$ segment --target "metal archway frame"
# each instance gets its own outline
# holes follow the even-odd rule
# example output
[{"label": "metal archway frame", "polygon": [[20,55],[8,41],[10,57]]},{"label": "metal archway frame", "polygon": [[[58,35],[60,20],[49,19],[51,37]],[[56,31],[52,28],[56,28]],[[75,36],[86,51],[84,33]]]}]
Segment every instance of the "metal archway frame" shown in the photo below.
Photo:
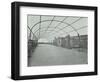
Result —
[{"label": "metal archway frame", "polygon": [[[54,21],[63,23],[67,25],[68,26],[66,26],[63,28],[70,26],[71,26],[71,27],[77,34],[79,37],[79,34],[75,28],[71,25],[72,24],[80,20],[82,17],[79,18],[79,19],[70,24],[69,24],[65,22],[57,20],[46,20],[40,21],[33,25],[35,26],[32,26],[31,30],[32,32],[33,27],[34,27],[39,24],[45,22],[50,21]],[[34,33],[38,31],[39,29],[34,32]]]},{"label": "metal archway frame", "polygon": [[[39,24],[45,22],[49,21],[53,21],[60,22],[67,25],[66,27],[71,26],[73,30],[77,32],[77,30],[72,26],[70,25],[72,24],[68,24],[68,23],[57,20],[42,20],[44,21],[40,21],[35,24],[34,25],[33,27],[32,25],[31,32],[33,28],[34,27]],[[38,30],[39,30],[39,29],[38,28]]]},{"label": "metal archway frame", "polygon": [[33,35],[33,37],[34,35],[36,39],[38,39],[34,33],[33,33],[29,27],[30,26],[27,26],[30,31],[29,35],[30,33],[30,38],[31,36],[31,32]]},{"label": "metal archway frame", "polygon": [[[76,32],[78,37],[79,37],[79,45],[80,43],[80,35],[77,30],[78,29],[76,29],[71,25],[74,23],[80,20],[82,18],[80,17],[79,19],[75,21],[71,24],[61,21],[57,20],[45,20],[41,21],[41,20],[35,24],[34,25],[33,27],[32,25],[31,32],[33,28],[34,27],[39,24],[41,25],[41,23],[49,21],[53,21],[60,22],[60,25],[62,23],[68,25],[66,27],[70,26],[73,30],[74,31]],[[39,26],[39,29],[34,32],[34,33],[38,31],[40,28]]]},{"label": "metal archway frame", "polygon": [[[31,29],[31,32],[34,26],[35,28],[35,26],[44,22],[50,21],[54,21],[63,23],[67,25],[66,27],[71,26],[72,29],[76,32],[78,37],[79,37],[79,45],[80,43],[80,36],[76,29],[70,24],[67,23],[62,21],[56,20],[45,20],[41,21],[41,20],[35,24],[34,25]],[[78,20],[74,21],[74,23],[79,20],[81,19],[81,16]],[[39,26],[39,29],[37,31],[41,28]],[[34,31],[34,33],[35,33],[35,32]]]}]

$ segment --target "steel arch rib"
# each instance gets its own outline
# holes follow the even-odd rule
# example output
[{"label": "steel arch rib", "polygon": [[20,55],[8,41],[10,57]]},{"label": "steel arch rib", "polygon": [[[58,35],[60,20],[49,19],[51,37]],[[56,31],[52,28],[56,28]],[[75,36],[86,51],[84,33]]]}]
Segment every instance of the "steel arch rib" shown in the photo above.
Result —
[{"label": "steel arch rib", "polygon": [[[67,24],[67,25],[72,27],[72,29],[78,33],[76,29],[71,26],[71,24],[69,24],[68,23],[57,20],[53,20],[54,21],[64,23],[62,24]],[[44,20],[40,22],[38,22],[35,24],[34,25],[33,27],[32,25],[31,32],[33,28],[34,27],[40,23],[47,22],[48,21],[52,21],[52,20]]]},{"label": "steel arch rib", "polygon": [[33,36],[35,36],[36,39],[38,39],[34,33],[33,33],[29,27],[30,26],[27,26],[30,31],[30,35],[32,32]]}]

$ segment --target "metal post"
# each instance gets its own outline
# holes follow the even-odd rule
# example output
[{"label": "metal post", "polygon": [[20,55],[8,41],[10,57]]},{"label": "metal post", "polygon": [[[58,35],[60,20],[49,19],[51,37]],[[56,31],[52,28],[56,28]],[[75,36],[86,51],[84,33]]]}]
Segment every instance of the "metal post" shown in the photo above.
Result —
[{"label": "metal post", "polygon": [[80,36],[78,32],[79,44],[79,52],[80,50]]},{"label": "metal post", "polygon": [[41,23],[41,16],[40,14],[40,19],[39,30],[39,37],[40,39],[40,35]]}]

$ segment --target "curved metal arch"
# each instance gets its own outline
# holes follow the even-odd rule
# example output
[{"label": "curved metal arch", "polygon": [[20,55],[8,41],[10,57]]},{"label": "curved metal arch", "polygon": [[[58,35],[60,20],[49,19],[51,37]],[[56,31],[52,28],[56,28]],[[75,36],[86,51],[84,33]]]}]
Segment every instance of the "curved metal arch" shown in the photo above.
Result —
[{"label": "curved metal arch", "polygon": [[[78,33],[76,29],[75,28],[71,26],[72,25],[65,22],[57,20],[53,20],[54,21],[64,23],[62,24],[67,24],[67,25],[72,27],[72,29]],[[40,22],[37,22],[33,27],[32,25],[31,32],[33,28],[34,27],[40,23],[47,22],[48,21],[52,21],[52,20],[44,20]]]},{"label": "curved metal arch", "polygon": [[[64,20],[68,18],[69,17],[64,17],[64,19],[60,21],[63,21],[61,22],[60,22],[55,26],[53,32]],[[44,33],[46,33],[52,22],[53,22],[54,18],[53,18],[51,22],[48,26]]]},{"label": "curved metal arch", "polygon": [[[87,25],[85,26],[83,26],[75,30],[77,30],[77,31],[81,29],[83,29],[87,27]],[[74,32],[74,30],[70,30],[72,31],[66,32],[68,34],[72,32]],[[58,33],[58,32],[57,31],[57,33]]]},{"label": "curved metal arch", "polygon": [[31,34],[32,32],[33,36],[35,36],[36,39],[38,39],[34,33],[33,33],[29,27],[30,26],[27,26],[30,32],[30,36],[31,38]]},{"label": "curved metal arch", "polygon": [[[39,29],[35,31],[34,34],[38,32]],[[64,33],[68,33],[67,32],[63,30]],[[62,29],[58,28],[56,29],[60,30]],[[54,30],[49,30],[50,31],[56,31]],[[46,30],[42,30],[40,31],[44,31]],[[57,30],[56,32],[58,32]],[[48,30],[47,30],[47,31],[48,31]]]}]

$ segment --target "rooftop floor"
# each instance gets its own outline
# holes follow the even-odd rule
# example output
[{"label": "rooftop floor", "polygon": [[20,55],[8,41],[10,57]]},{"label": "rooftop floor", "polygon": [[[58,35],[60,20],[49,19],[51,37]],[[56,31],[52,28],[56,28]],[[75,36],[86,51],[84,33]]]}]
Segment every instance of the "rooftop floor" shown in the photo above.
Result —
[{"label": "rooftop floor", "polygon": [[88,62],[88,60],[87,53],[81,52],[75,51],[77,50],[62,48],[63,47],[58,47],[53,45],[47,44],[37,44],[39,45],[35,48],[34,52],[32,52],[30,57],[28,57],[28,66],[45,66],[60,65],[68,65],[83,64],[87,64]]}]

